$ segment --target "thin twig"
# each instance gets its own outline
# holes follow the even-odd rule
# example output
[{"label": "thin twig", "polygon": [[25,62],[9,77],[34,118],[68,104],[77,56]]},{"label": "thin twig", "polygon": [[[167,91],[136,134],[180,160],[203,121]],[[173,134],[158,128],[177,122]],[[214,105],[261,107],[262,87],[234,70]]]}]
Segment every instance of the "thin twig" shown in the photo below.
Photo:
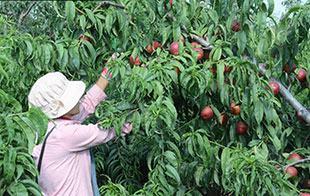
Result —
[{"label": "thin twig", "polygon": [[93,13],[97,10],[103,5],[110,5],[118,8],[125,9],[125,6],[118,4],[108,1],[103,1],[101,2],[100,2],[98,6],[94,9]]},{"label": "thin twig", "polygon": [[22,12],[19,18],[19,25],[21,25],[24,19],[29,13],[33,7],[37,2],[33,2],[27,10],[26,12]]},{"label": "thin twig", "polygon": [[[308,161],[310,161],[310,157],[300,160],[294,162],[284,166],[283,168],[285,170],[289,167],[293,166],[300,163],[304,163]],[[280,171],[282,170],[282,168],[277,169]]]},{"label": "thin twig", "polygon": [[289,92],[292,86],[292,83],[290,77],[288,77],[289,84],[288,89]]},{"label": "thin twig", "polygon": [[[190,32],[191,38],[192,36],[194,40],[198,42],[202,47],[203,45],[203,49],[210,50],[214,49],[213,48],[213,46],[210,46],[210,42],[207,40],[205,40],[199,36],[195,34],[191,33]],[[166,12],[167,15],[169,19],[173,21],[174,22],[176,21],[176,17],[175,19],[169,12]],[[189,33],[185,25],[183,25],[185,24],[181,25],[181,28],[184,32]]]}]

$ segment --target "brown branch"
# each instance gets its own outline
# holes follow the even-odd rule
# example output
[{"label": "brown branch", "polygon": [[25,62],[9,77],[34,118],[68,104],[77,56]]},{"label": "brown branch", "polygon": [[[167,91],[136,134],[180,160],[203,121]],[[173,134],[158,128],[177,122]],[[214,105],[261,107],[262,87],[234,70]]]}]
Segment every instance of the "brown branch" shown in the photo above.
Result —
[{"label": "brown branch", "polygon": [[[309,124],[310,124],[310,114],[306,108],[299,103],[296,99],[277,79],[272,76],[271,75],[270,79],[278,83],[280,87],[280,89],[279,91],[286,101],[293,106],[293,107],[297,112],[298,115]],[[261,65],[259,65],[259,70],[262,75],[265,75],[266,71],[265,67]],[[248,59],[250,58],[248,57],[244,57]],[[256,64],[255,60],[253,63]]]},{"label": "brown branch", "polygon": [[101,7],[101,6],[106,5],[110,5],[118,8],[125,9],[125,6],[118,4],[108,1],[104,1],[100,2],[98,6],[94,9],[93,13]]},{"label": "brown branch", "polygon": [[19,27],[21,25],[24,19],[29,13],[33,7],[37,2],[33,2],[27,10],[26,12],[22,12],[19,18]]},{"label": "brown branch", "polygon": [[[287,165],[283,166],[284,171],[289,167],[293,166],[300,163],[304,163],[308,161],[310,161],[310,157],[300,160],[298,160],[294,162]],[[281,169],[283,168],[278,168],[279,171],[283,170]]]},{"label": "brown branch", "polygon": [[[280,88],[280,92],[284,98],[285,99],[290,103],[297,112],[298,115],[302,118],[309,124],[310,124],[310,114],[305,107],[302,106],[292,95],[277,79],[272,76],[271,75],[271,80],[275,81],[279,84]],[[189,33],[193,38],[193,39],[203,46],[203,49],[212,50],[214,47],[210,45],[210,42],[193,33]],[[103,1],[99,3],[99,5],[94,9],[93,13],[103,5],[110,5],[123,9],[125,9],[125,7],[121,5],[111,2],[107,1]],[[265,76],[266,70],[264,66],[260,65],[259,66],[259,70],[261,74]],[[175,19],[169,12],[166,12],[168,18],[174,22],[176,21],[176,17]],[[256,61],[251,60],[249,56],[244,55],[243,58],[244,58],[255,64],[256,64]],[[184,24],[182,26],[181,24],[181,29],[187,33],[189,32]],[[87,20],[86,25],[87,27],[88,22]]]},{"label": "brown branch", "polygon": [[[203,46],[203,49],[210,50],[214,49],[213,48],[213,46],[211,46],[209,41],[207,40],[205,40],[199,36],[193,33],[190,33],[191,37],[196,41],[202,46]],[[169,12],[166,12],[168,17],[168,18],[174,22],[176,21],[176,17],[175,19]],[[188,33],[188,31],[185,25],[181,25],[181,29],[187,33]]]}]

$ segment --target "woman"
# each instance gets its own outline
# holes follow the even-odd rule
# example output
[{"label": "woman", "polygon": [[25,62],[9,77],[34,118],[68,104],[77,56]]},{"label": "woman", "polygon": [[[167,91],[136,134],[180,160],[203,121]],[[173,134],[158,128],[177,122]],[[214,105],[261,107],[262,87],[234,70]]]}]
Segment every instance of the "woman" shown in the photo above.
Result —
[{"label": "woman", "polygon": [[[49,121],[48,126],[48,132],[53,129],[46,142],[46,146],[44,152],[40,171],[39,182],[43,195],[49,196],[58,195],[64,196],[69,195],[77,196],[78,195],[88,196],[93,195],[98,195],[98,188],[96,183],[94,171],[94,165],[91,165],[91,157],[90,148],[107,142],[115,138],[115,132],[114,128],[106,129],[100,127],[96,124],[81,125],[81,124],[88,116],[94,112],[96,106],[107,97],[104,91],[109,82],[110,74],[107,79],[107,69],[105,68],[97,82],[87,93],[84,97],[80,100],[85,90],[85,84],[81,81],[70,81],[60,72],[49,73],[38,79],[31,89],[28,99],[31,105],[39,108],[55,122]],[[32,154],[37,164],[42,148],[42,144],[38,144],[34,149]],[[130,133],[132,128],[131,124],[125,123],[122,128],[122,135]]]}]

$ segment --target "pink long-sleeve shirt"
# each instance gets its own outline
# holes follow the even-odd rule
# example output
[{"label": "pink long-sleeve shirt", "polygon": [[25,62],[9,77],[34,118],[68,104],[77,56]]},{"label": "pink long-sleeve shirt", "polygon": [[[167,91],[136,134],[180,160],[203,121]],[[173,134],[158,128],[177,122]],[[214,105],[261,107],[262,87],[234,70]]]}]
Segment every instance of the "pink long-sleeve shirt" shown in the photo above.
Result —
[{"label": "pink long-sleeve shirt", "polygon": [[[39,182],[43,195],[50,196],[79,196],[77,195],[89,196],[93,195],[91,180],[91,165],[89,149],[94,146],[105,143],[111,140],[115,137],[115,131],[113,128],[106,130],[97,126],[96,124],[82,125],[81,124],[89,115],[94,112],[96,106],[108,96],[95,84],[80,101],[80,113],[74,116],[72,120],[64,119],[55,119],[56,127],[47,139],[41,167]],[[37,164],[40,155],[42,143],[35,146],[32,154]],[[124,132],[129,132],[131,129],[131,125],[125,123],[122,128]],[[54,126],[53,122],[48,122],[48,133]]]}]

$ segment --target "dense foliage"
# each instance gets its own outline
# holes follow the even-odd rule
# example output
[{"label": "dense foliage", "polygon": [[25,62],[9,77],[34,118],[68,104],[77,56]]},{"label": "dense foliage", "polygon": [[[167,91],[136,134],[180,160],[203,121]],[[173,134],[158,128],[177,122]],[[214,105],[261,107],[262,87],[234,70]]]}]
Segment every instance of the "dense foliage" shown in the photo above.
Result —
[{"label": "dense foliage", "polygon": [[[46,130],[47,118],[35,108],[28,108],[27,96],[32,85],[40,76],[52,71],[61,71],[70,79],[84,81],[89,87],[95,82],[109,57],[115,52],[124,53],[109,65],[113,75],[106,92],[110,98],[98,106],[95,113],[86,123],[97,122],[106,127],[115,126],[118,134],[124,121],[133,122],[132,134],[94,148],[100,193],[104,195],[294,195],[307,191],[304,182],[310,178],[308,163],[297,163],[298,177],[292,177],[284,172],[287,166],[295,160],[288,160],[289,154],[297,153],[304,158],[309,157],[309,127],[295,116],[296,112],[280,94],[273,94],[268,84],[272,75],[278,79],[302,105],[309,108],[309,51],[310,5],[292,7],[279,23],[272,18],[274,1],[220,0],[201,1],[165,0],[121,0],[114,3],[86,1],[45,2],[37,3],[33,8],[32,17],[41,14],[47,18],[38,17],[38,21],[26,20],[17,27],[18,19],[7,16],[0,16],[0,75],[1,117],[0,152],[4,158],[0,162],[0,175],[1,195],[18,193],[40,195],[39,188],[35,183],[36,169],[30,153],[35,143],[34,133],[38,131],[40,142]],[[208,40],[213,49],[208,50],[200,46],[192,46],[193,34]],[[150,53],[145,48],[154,41],[160,42],[161,46]],[[241,106],[240,114],[236,115],[230,112],[232,102]],[[215,114],[209,118],[200,114],[207,105]],[[305,81],[301,82],[296,77],[302,67],[307,73]],[[258,63],[266,63],[266,76],[259,75]],[[178,55],[171,54],[170,45],[178,41]],[[204,56],[198,61],[197,52],[192,48],[203,48]],[[240,122],[248,127],[243,134],[236,130]],[[28,2],[20,6],[18,13],[23,13],[32,3]],[[295,64],[297,69],[292,72],[282,70],[286,65],[291,70]],[[8,12],[11,6],[7,3],[0,12]],[[134,59],[139,58],[135,66],[130,62],[130,55]],[[47,24],[48,30],[36,29]],[[227,123],[220,121],[225,113]],[[39,26],[26,27],[39,21]],[[185,38],[184,42],[179,39],[181,35]]]}]

